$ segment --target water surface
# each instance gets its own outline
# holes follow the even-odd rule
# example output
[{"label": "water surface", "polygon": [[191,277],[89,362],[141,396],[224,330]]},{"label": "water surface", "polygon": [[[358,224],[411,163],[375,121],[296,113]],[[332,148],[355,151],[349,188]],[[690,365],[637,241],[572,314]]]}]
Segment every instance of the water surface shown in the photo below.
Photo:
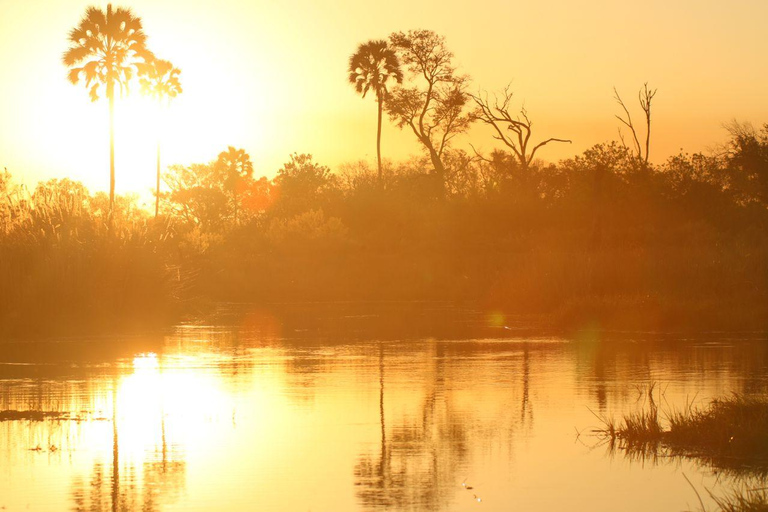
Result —
[{"label": "water surface", "polygon": [[538,331],[490,312],[430,305],[226,307],[213,321],[178,326],[168,333],[137,337],[0,344],[0,411],[20,411],[15,419],[0,422],[0,506],[8,510],[234,510],[336,511],[373,510],[679,511],[699,506],[684,474],[701,490],[726,491],[733,480],[690,460],[636,460],[611,452],[589,430],[600,424],[596,416],[616,416],[644,405],[643,387],[655,381],[662,408],[669,410],[734,392],[763,394],[768,388],[768,350],[764,333],[713,333],[683,336],[669,333],[607,333],[588,328],[565,336]]}]

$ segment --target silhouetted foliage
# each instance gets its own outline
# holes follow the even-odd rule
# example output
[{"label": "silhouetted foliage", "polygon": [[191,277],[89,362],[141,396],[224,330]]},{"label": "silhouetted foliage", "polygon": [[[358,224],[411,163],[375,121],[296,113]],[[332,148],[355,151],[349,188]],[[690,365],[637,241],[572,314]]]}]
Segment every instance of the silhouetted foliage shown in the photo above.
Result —
[{"label": "silhouetted foliage", "polygon": [[161,196],[163,215],[154,222],[128,198],[116,198],[114,238],[107,237],[108,199],[104,194],[91,195],[80,184],[64,180],[41,183],[32,194],[14,183],[6,172],[0,176],[0,260],[0,287],[11,291],[0,296],[0,314],[5,332],[18,332],[31,315],[61,318],[69,309],[98,312],[102,327],[115,320],[113,308],[120,305],[140,316],[210,300],[274,301],[453,300],[516,313],[544,314],[555,324],[573,327],[587,323],[624,328],[669,329],[688,327],[764,328],[768,323],[768,215],[763,190],[765,131],[735,131],[723,155],[679,154],[658,167],[639,159],[629,147],[617,142],[596,145],[577,156],[552,165],[533,161],[526,169],[515,155],[497,150],[481,161],[456,148],[444,151],[445,201],[433,201],[435,189],[427,172],[432,162],[427,155],[398,163],[382,162],[382,187],[375,170],[364,162],[345,165],[337,175],[307,154],[294,153],[272,179],[254,177],[241,152],[229,151],[235,159],[172,167],[163,176],[169,190]]},{"label": "silhouetted foliage", "polygon": [[410,86],[396,87],[387,99],[386,108],[390,117],[400,128],[409,127],[428,154],[434,171],[437,195],[441,197],[445,194],[446,167],[442,157],[454,137],[467,129],[473,117],[464,112],[468,97],[465,91],[469,77],[457,74],[452,62],[453,55],[446,47],[444,37],[428,30],[413,30],[406,33],[397,32],[390,35],[390,42],[401,61],[407,68],[410,74]]},{"label": "silhouetted foliage", "polygon": [[253,174],[253,165],[248,154],[243,149],[239,149],[229,146],[227,150],[220,153],[215,164],[219,172],[223,174],[224,178],[224,187],[229,191],[232,196],[232,200],[235,222],[237,222],[238,212],[239,194],[247,185],[252,178]]},{"label": "silhouetted foliage", "polygon": [[383,106],[384,101],[388,94],[388,82],[393,81],[397,83],[402,83],[403,75],[397,55],[387,44],[383,39],[360,44],[356,52],[350,58],[348,69],[348,78],[350,83],[354,85],[357,92],[364,98],[369,90],[373,90],[376,95],[378,117],[377,118],[377,149],[378,179],[381,186],[382,180],[381,143],[381,130]]},{"label": "silhouetted foliage", "polygon": [[295,153],[290,156],[289,162],[285,163],[282,168],[278,170],[274,182],[277,189],[276,193],[279,198],[277,206],[283,213],[294,213],[306,211],[314,207],[321,206],[338,191],[337,177],[333,175],[328,167],[313,162],[312,155]]},{"label": "silhouetted foliage", "polygon": [[230,209],[229,194],[224,185],[226,180],[225,169],[212,163],[206,164],[193,164],[189,166],[171,165],[163,179],[170,190],[166,196],[169,214],[180,217],[185,222],[206,231],[221,229],[230,217]]},{"label": "silhouetted foliage", "polygon": [[77,27],[71,30],[68,37],[70,46],[63,56],[63,63],[71,69],[67,77],[74,85],[83,79],[93,102],[99,98],[99,90],[103,88],[109,103],[110,129],[110,210],[114,204],[115,175],[114,158],[114,100],[115,88],[126,89],[142,64],[152,60],[153,56],[146,46],[146,38],[140,18],[134,16],[130,9],[119,7],[113,10],[112,5],[108,4],[106,12],[94,7],[88,7],[85,14]]},{"label": "silhouetted foliage", "polygon": [[[180,70],[174,67],[171,62],[164,60],[154,58],[139,67],[141,89],[143,93],[153,97],[160,103],[164,100],[170,101],[183,91],[182,90],[179,78]],[[156,170],[156,192],[155,215],[157,217],[159,213],[161,173],[161,145],[160,136],[158,133],[157,147]]]},{"label": "silhouetted foliage", "polygon": [[768,123],[764,124],[760,132],[750,124],[739,123],[735,121],[726,126],[731,138],[727,150],[727,165],[733,189],[742,201],[760,203],[764,206],[768,206]]},{"label": "silhouetted foliage", "polygon": [[117,197],[111,211],[108,197],[102,193],[91,195],[82,184],[65,179],[39,183],[32,193],[4,181],[5,194],[0,197],[0,211],[7,221],[0,232],[0,288],[0,336],[51,334],[51,329],[60,335],[81,330],[133,329],[138,321],[145,327],[164,323],[172,317],[179,291],[169,271],[173,264],[168,249],[169,230],[166,225],[149,223],[146,212],[136,206],[132,198]]}]

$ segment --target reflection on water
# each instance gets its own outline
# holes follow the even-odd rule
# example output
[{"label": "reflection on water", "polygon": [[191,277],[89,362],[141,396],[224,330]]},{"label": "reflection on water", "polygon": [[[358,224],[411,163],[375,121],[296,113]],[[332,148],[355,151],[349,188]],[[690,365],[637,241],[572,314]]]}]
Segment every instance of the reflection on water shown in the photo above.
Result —
[{"label": "reflection on water", "polygon": [[734,392],[765,393],[768,389],[768,348],[761,334],[681,336],[585,332],[567,338],[547,336],[507,323],[505,330],[488,323],[488,313],[420,306],[371,312],[372,307],[348,305],[340,308],[283,306],[276,310],[223,309],[213,326],[179,326],[170,335],[130,339],[0,344],[0,411],[40,411],[57,413],[38,421],[32,413],[0,420],[0,506],[10,510],[382,510],[512,510],[682,510],[697,501],[682,475],[686,474],[699,488],[722,489],[734,484],[691,460],[647,460],[613,455],[582,433],[596,422],[590,410],[613,417],[637,407],[638,387],[653,381],[663,384],[669,408]]}]

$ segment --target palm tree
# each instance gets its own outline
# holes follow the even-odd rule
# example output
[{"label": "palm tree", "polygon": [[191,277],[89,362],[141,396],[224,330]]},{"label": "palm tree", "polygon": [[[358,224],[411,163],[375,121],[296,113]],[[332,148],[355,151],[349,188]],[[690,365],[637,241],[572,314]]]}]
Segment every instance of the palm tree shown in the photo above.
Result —
[{"label": "palm tree", "polygon": [[[141,77],[140,81],[142,93],[155,98],[160,104],[164,98],[170,103],[170,99],[174,98],[183,91],[182,90],[179,79],[180,70],[174,67],[172,63],[166,60],[156,59],[152,59],[151,61],[141,66],[140,71]],[[160,134],[158,134],[157,145],[157,156],[156,161],[157,165],[156,174],[156,205],[155,218],[159,213],[160,175],[161,171],[160,164],[160,151],[161,147],[160,138]]]},{"label": "palm tree", "polygon": [[380,144],[383,106],[383,102],[387,93],[387,84],[391,79],[398,83],[402,83],[403,75],[397,55],[384,40],[373,40],[366,43],[360,44],[356,52],[350,57],[348,71],[349,82],[354,85],[357,92],[364,98],[369,90],[373,90],[376,95],[378,106],[377,148],[378,174],[379,185],[382,183],[382,172]]},{"label": "palm tree", "polygon": [[235,223],[237,223],[238,205],[237,191],[242,180],[253,177],[253,165],[248,154],[242,149],[237,149],[230,145],[227,150],[220,153],[217,160],[216,165],[225,175],[225,188],[231,191],[233,197],[234,209],[234,217]]},{"label": "palm tree", "polygon": [[79,25],[70,31],[68,38],[70,45],[63,57],[64,64],[70,68],[68,79],[75,85],[83,78],[92,102],[99,98],[99,90],[104,87],[109,104],[110,162],[110,219],[114,204],[115,178],[114,151],[114,96],[116,85],[122,91],[126,89],[135,72],[138,65],[152,59],[152,55],[146,47],[146,35],[143,31],[140,18],[133,15],[130,9],[120,7],[113,9],[110,3],[105,12],[95,7],[88,7]]}]

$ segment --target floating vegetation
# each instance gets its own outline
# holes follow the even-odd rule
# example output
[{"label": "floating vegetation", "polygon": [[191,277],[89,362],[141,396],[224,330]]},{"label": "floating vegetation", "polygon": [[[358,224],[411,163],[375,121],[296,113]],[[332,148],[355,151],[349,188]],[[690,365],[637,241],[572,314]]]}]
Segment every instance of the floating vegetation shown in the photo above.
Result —
[{"label": "floating vegetation", "polygon": [[7,421],[43,421],[47,420],[60,421],[83,421],[87,419],[98,421],[105,420],[109,419],[99,417],[95,418],[85,417],[73,414],[69,412],[33,410],[5,410],[0,412],[0,422]]}]

